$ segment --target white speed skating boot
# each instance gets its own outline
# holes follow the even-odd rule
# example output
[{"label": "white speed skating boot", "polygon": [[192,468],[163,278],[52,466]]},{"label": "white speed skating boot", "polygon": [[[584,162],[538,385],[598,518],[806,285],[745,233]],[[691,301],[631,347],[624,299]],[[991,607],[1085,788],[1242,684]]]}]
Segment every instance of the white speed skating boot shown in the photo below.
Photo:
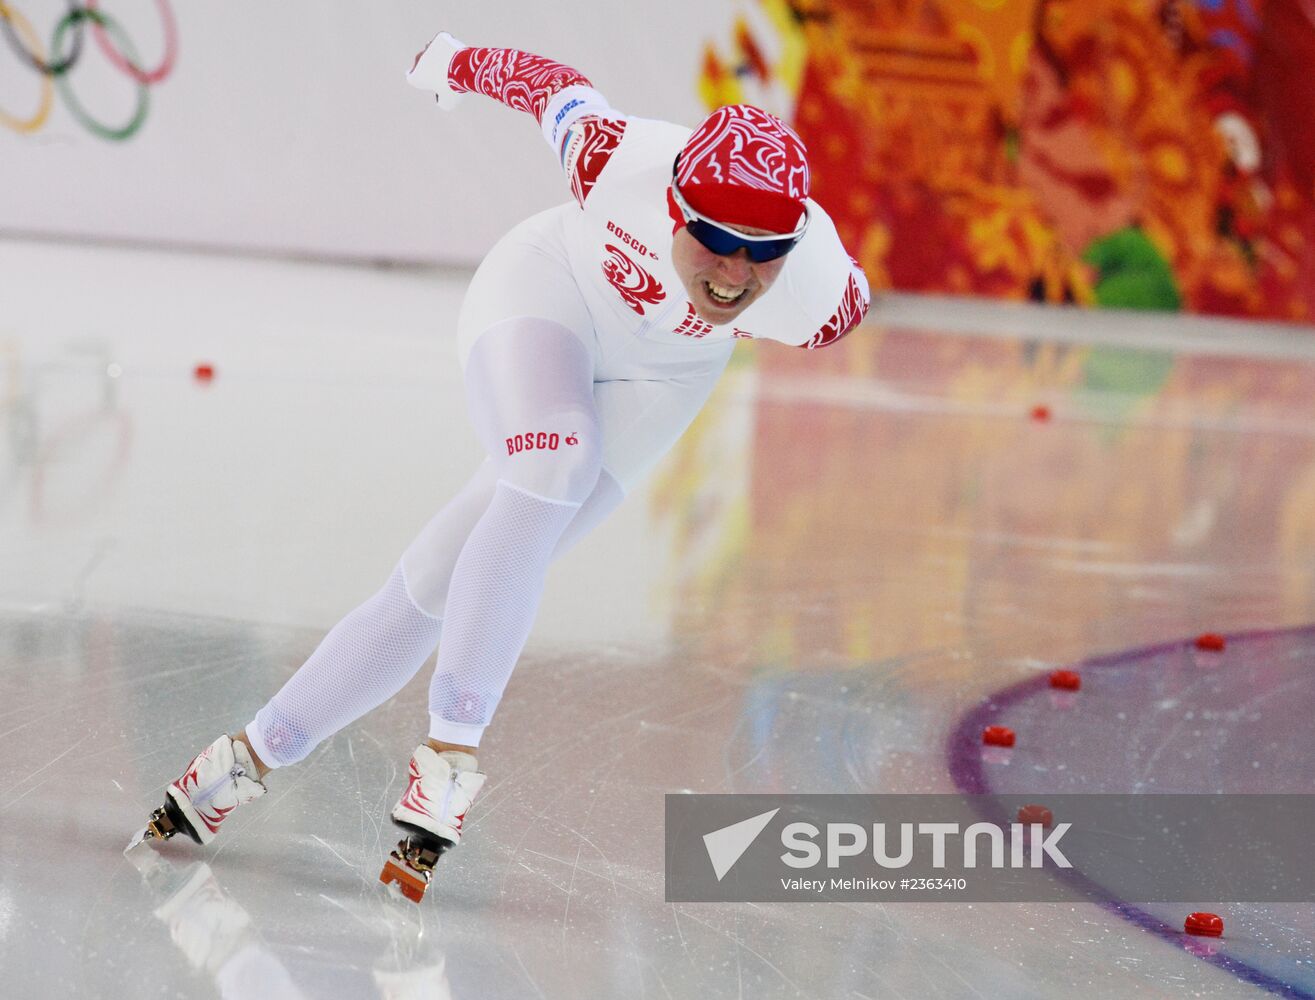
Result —
[{"label": "white speed skating boot", "polygon": [[441,855],[459,843],[470,805],[486,781],[486,775],[476,770],[477,760],[469,754],[457,751],[437,752],[426,744],[417,748],[410,761],[408,786],[391,814],[392,821],[408,834],[391,854],[380,875],[380,881],[387,885],[396,884],[404,896],[419,903],[430,882],[434,866]]},{"label": "white speed skating boot", "polygon": [[199,844],[208,844],[214,839],[227,816],[239,806],[265,794],[267,788],[256,778],[257,770],[246,745],[223,734],[195,757],[180,777],[168,786],[164,805],[152,813],[145,829],[129,843],[128,851],[146,839],[165,840],[181,832]]}]

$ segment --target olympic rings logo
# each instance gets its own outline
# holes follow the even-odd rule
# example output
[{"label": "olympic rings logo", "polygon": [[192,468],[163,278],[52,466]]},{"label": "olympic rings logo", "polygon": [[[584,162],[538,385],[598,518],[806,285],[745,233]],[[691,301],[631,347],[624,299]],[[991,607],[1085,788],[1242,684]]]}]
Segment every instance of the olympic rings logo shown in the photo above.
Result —
[{"label": "olympic rings logo", "polygon": [[[106,140],[121,141],[128,139],[140,129],[148,113],[150,87],[166,79],[173,71],[178,49],[178,33],[174,15],[167,0],[156,0],[164,32],[164,54],[159,65],[152,69],[144,69],[135,46],[119,24],[99,9],[99,0],[69,1],[67,11],[55,27],[48,56],[30,22],[4,0],[0,0],[0,27],[11,49],[43,78],[37,111],[28,118],[21,118],[0,107],[0,124],[22,134],[33,134],[45,125],[53,106],[56,87],[72,116],[88,131]],[[89,23],[98,48],[108,61],[137,85],[136,107],[126,123],[118,125],[96,121],[77,97],[69,80],[70,72],[83,57],[86,28]]]}]

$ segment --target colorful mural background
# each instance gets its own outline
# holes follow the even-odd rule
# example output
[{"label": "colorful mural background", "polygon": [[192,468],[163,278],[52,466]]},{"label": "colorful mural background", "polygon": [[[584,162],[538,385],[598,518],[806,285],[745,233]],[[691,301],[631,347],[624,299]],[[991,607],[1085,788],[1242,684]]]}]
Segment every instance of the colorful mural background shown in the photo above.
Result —
[{"label": "colorful mural background", "polygon": [[1315,135],[1308,122],[1315,103],[1315,8],[1313,0],[813,0],[753,0],[742,5],[729,36],[708,43],[700,84],[704,103],[759,102],[791,118],[811,149],[817,194],[877,285],[901,290],[995,296],[1009,299],[1198,312],[1310,322],[1315,313]]}]

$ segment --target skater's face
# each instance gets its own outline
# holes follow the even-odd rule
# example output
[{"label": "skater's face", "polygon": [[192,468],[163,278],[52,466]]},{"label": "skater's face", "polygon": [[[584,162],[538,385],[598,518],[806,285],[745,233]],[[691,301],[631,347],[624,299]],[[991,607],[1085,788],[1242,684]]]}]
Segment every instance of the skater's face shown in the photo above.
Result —
[{"label": "skater's face", "polygon": [[[699,317],[714,325],[728,324],[771,287],[786,262],[784,257],[761,263],[750,260],[745,249],[728,256],[714,254],[700,243],[682,226],[673,237],[672,262]],[[732,227],[748,235],[769,235],[768,231],[744,227]]]}]

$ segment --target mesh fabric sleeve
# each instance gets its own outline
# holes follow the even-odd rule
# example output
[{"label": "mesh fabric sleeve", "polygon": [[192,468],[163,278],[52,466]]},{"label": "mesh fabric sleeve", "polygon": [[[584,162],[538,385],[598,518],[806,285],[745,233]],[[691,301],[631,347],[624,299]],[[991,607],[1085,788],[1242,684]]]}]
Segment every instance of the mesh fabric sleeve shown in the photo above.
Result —
[{"label": "mesh fabric sleeve", "polygon": [[577,203],[583,205],[599,176],[624,136],[625,117],[609,106],[605,97],[579,71],[549,58],[513,49],[470,46],[455,53],[449,66],[448,81],[454,91],[478,93],[533,116],[540,126],[545,139],[557,156]]}]

